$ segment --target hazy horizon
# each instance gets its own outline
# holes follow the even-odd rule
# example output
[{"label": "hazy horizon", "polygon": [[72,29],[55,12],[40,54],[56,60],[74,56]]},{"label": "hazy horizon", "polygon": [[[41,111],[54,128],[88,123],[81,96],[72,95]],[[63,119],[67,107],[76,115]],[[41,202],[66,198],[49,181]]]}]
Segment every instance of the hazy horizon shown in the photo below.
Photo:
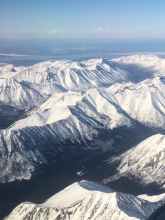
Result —
[{"label": "hazy horizon", "polygon": [[11,40],[10,39],[4,40],[0,39],[0,63],[8,63],[16,65],[26,65],[24,66],[32,65],[36,63],[48,60],[67,60],[80,61],[89,59],[94,58],[111,58],[128,55],[139,54],[147,54],[145,53],[155,54],[162,57],[165,57],[165,48],[164,39],[45,39]]}]

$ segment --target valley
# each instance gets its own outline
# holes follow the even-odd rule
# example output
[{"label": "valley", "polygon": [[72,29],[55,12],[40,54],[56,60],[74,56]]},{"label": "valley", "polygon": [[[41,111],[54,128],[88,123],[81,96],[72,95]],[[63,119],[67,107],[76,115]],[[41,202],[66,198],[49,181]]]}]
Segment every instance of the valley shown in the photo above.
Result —
[{"label": "valley", "polygon": [[165,60],[154,55],[136,55],[112,59],[101,58],[78,62],[66,61],[47,61],[27,67],[16,67],[12,65],[0,65],[0,116],[1,122],[0,129],[0,194],[1,216],[4,217],[10,213],[13,208],[26,200],[36,203],[42,203],[49,197],[71,184],[84,180],[101,183],[118,192],[131,194],[135,196],[142,194],[154,195],[164,193],[164,145],[165,123]]}]

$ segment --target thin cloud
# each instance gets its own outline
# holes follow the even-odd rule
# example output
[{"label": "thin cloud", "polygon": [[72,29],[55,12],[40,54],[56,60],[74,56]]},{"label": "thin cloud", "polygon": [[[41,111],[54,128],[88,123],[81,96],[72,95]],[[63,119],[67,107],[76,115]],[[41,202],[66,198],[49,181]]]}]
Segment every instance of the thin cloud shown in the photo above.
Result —
[{"label": "thin cloud", "polygon": [[91,31],[87,32],[85,31],[81,31],[81,34],[93,34],[97,35],[102,34],[111,34],[112,32],[107,29],[99,28],[98,29]]},{"label": "thin cloud", "polygon": [[99,28],[95,30],[90,33],[98,34],[102,34],[111,33],[109,30],[101,28]]},{"label": "thin cloud", "polygon": [[64,33],[60,30],[53,30],[48,33],[50,34],[59,35]]}]

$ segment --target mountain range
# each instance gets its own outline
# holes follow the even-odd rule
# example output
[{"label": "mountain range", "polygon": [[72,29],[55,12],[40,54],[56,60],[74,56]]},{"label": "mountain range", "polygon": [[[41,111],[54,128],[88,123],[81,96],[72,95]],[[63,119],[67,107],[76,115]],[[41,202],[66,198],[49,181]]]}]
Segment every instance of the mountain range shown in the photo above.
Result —
[{"label": "mountain range", "polygon": [[[146,56],[140,56],[126,57],[112,60],[104,59],[95,59],[82,62],[68,62],[64,61],[46,62],[40,63],[30,67],[15,67],[11,65],[5,65],[0,67],[0,98],[1,106],[2,128],[0,132],[1,172],[0,180],[3,182],[13,181],[16,179],[29,179],[32,173],[35,169],[35,164],[40,164],[47,163],[50,156],[54,155],[54,162],[57,154],[59,158],[60,152],[65,152],[63,156],[67,160],[65,153],[67,150],[65,146],[69,139],[71,149],[69,153],[75,152],[73,145],[79,145],[79,152],[96,150],[91,148],[88,143],[98,136],[101,130],[107,130],[112,131],[113,129],[125,126],[132,129],[136,129],[136,123],[138,123],[152,129],[164,131],[165,126],[164,92],[165,86],[162,71],[158,71],[159,74],[154,73],[157,63],[163,65],[163,61],[152,55]],[[118,66],[119,62],[139,65],[148,68],[154,60],[156,60],[152,67],[154,75],[153,79],[146,79],[137,83],[130,81],[130,75],[133,74]],[[5,127],[6,118],[10,119]],[[104,149],[100,147],[101,152]]]},{"label": "mountain range", "polygon": [[[164,190],[164,146],[165,124],[165,60],[154,55],[134,55],[111,59],[93,59],[81,62],[63,61],[47,61],[27,67],[17,67],[5,64],[0,66],[0,121],[0,184],[9,186],[24,180],[31,181],[34,177],[34,182],[40,179],[46,170],[59,170],[64,166],[73,168],[87,163],[88,167],[83,165],[76,175],[82,178],[92,175],[91,167],[95,157],[103,158],[94,162],[96,171],[101,167],[102,174],[99,181],[109,186],[118,185],[124,178],[130,181],[136,181],[141,187],[154,184],[156,189]],[[91,204],[91,211],[96,204],[101,204],[105,195],[105,207],[107,200],[119,198],[119,204],[124,199],[138,202],[140,199],[133,196],[117,193],[103,195],[99,192],[91,198],[91,193],[88,198],[80,203],[75,199],[74,208],[89,206],[91,199],[95,201],[95,196],[99,198],[95,205]],[[47,209],[34,204],[22,203],[14,212],[27,214],[25,210],[35,213],[37,208],[37,214],[51,212]],[[70,207],[64,208],[53,206],[52,213],[66,213],[76,219],[77,211]],[[151,209],[146,216],[141,209],[139,216],[125,211],[132,218],[120,217],[127,219],[144,219],[151,213]],[[78,187],[85,182],[77,183],[73,186]],[[152,204],[146,202],[146,207],[152,207]],[[87,181],[87,185],[94,184]],[[12,213],[12,219],[16,218]],[[101,214],[101,218],[105,218],[105,216]],[[155,210],[158,206],[154,204]],[[107,212],[112,215],[111,210]],[[123,209],[130,209],[128,206]],[[85,214],[87,210],[83,208]],[[71,212],[76,214],[72,216]]]}]

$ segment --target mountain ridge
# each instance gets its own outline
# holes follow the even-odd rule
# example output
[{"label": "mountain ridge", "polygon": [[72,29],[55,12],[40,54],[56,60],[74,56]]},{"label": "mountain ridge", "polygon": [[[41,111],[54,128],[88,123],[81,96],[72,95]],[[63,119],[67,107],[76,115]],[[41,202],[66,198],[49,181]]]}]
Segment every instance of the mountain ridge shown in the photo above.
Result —
[{"label": "mountain ridge", "polygon": [[83,181],[73,184],[56,194],[47,200],[42,204],[35,204],[27,202],[21,204],[14,209],[9,216],[5,218],[5,220],[24,219],[28,218],[32,220],[36,218],[45,219],[58,219],[56,218],[65,219],[109,219],[113,220],[117,219],[122,220],[126,219],[131,220],[139,219],[143,220],[147,217],[157,208],[162,204],[162,195],[159,200],[157,197],[157,202],[150,202],[134,196],[117,192],[115,192],[111,189],[100,184],[95,183],[90,181]]},{"label": "mountain ridge", "polygon": [[[44,62],[28,67],[15,67],[11,65],[0,67],[0,94],[1,108],[4,111],[9,104],[13,107],[7,111],[2,112],[3,118],[11,116],[12,123],[4,129],[0,129],[0,153],[2,162],[0,167],[1,171],[1,181],[6,182],[24,178],[27,179],[31,178],[31,173],[35,171],[36,164],[46,164],[50,157],[54,158],[53,162],[58,161],[57,155],[61,154],[60,158],[67,161],[65,152],[70,155],[79,151],[83,154],[100,150],[101,153],[104,148],[102,146],[92,149],[88,143],[99,136],[100,131],[110,132],[115,129],[119,129],[125,126],[126,129],[136,129],[136,127],[145,125],[147,134],[147,129],[152,129],[158,132],[165,132],[165,104],[165,95],[164,97],[165,87],[164,78],[156,75],[151,79],[147,79],[137,83],[129,82],[129,73],[116,65],[120,60],[110,60],[101,58],[81,62],[51,61]],[[147,55],[145,60],[150,63],[155,59],[154,65],[164,61],[154,56]],[[132,60],[140,60],[144,61],[144,56],[132,56]],[[14,117],[13,109],[18,116],[21,109],[22,112],[21,117]],[[68,140],[70,144],[67,149]],[[123,58],[130,60],[130,57]]]}]

